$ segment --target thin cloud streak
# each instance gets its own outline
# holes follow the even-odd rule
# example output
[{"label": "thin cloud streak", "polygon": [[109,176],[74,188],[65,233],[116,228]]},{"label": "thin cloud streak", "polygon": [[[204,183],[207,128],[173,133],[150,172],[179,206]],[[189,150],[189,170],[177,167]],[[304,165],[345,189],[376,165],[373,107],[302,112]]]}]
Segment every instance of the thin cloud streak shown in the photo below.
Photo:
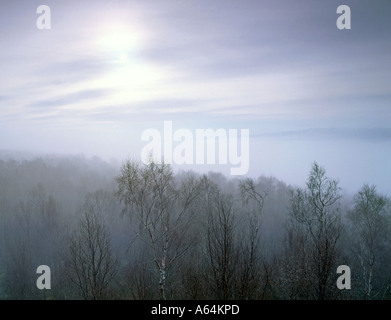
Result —
[{"label": "thin cloud streak", "polygon": [[391,128],[350,128],[352,129],[344,128],[309,128],[311,129],[283,131],[272,132],[253,135],[253,138],[261,137],[262,138],[274,138],[292,140],[329,140],[333,141],[348,140],[369,141],[378,142],[386,142],[391,141]]}]

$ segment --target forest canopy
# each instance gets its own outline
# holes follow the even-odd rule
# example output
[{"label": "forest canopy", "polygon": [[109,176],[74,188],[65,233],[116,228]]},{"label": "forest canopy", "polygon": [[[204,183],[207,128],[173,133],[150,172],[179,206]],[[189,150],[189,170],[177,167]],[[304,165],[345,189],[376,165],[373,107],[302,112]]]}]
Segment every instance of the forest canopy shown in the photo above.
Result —
[{"label": "forest canopy", "polygon": [[[121,164],[106,162],[98,158],[87,159],[81,156],[50,156],[25,159],[7,157],[0,160],[0,299],[251,299],[391,299],[391,274],[388,269],[391,258],[391,199],[373,185],[358,186],[358,192],[351,196],[341,188],[337,177],[329,177],[326,168],[314,161],[308,169],[308,177],[301,187],[288,185],[274,177],[261,176],[257,178],[227,177],[219,173],[200,174],[190,171],[174,171],[170,165],[152,162],[147,164],[129,160]],[[52,276],[51,290],[39,290],[36,285],[38,275],[35,270],[41,265],[50,266]],[[337,289],[337,268],[342,265],[350,266],[352,287],[349,291]]]}]

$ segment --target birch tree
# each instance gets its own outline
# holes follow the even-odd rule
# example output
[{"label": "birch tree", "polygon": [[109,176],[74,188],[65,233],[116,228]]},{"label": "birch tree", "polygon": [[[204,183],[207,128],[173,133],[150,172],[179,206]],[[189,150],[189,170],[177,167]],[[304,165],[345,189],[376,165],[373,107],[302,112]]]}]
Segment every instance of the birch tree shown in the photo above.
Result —
[{"label": "birch tree", "polygon": [[354,202],[354,208],[347,214],[351,225],[353,248],[352,248],[354,255],[357,259],[361,273],[361,286],[363,294],[366,299],[383,298],[387,292],[391,285],[391,279],[386,276],[387,272],[381,274],[382,264],[388,265],[389,261],[386,260],[390,253],[390,248],[389,243],[391,239],[389,234],[391,230],[390,209],[390,202],[388,198],[378,193],[375,186],[370,186],[365,184],[359,192],[355,195]]},{"label": "birch tree", "polygon": [[[293,293],[293,298],[316,299],[322,300],[332,298],[335,285],[334,278],[337,260],[340,254],[339,240],[342,232],[339,203],[340,197],[340,190],[337,180],[326,177],[326,171],[315,162],[309,175],[305,189],[296,189],[293,193],[291,199],[290,218],[287,233],[287,253],[288,263],[284,266],[291,268],[287,272],[290,288],[289,292]],[[309,290],[310,286],[315,290]]]},{"label": "birch tree", "polygon": [[170,165],[151,162],[146,165],[141,165],[137,162],[127,161],[122,167],[120,175],[117,179],[118,187],[116,194],[125,206],[123,213],[138,220],[140,227],[138,236],[148,243],[152,253],[154,264],[159,275],[159,290],[161,299],[167,299],[166,290],[167,273],[172,265],[188,250],[191,245],[186,239],[186,232],[189,228],[193,215],[197,212],[196,201],[202,188],[202,180],[189,173],[179,181],[175,178]]}]

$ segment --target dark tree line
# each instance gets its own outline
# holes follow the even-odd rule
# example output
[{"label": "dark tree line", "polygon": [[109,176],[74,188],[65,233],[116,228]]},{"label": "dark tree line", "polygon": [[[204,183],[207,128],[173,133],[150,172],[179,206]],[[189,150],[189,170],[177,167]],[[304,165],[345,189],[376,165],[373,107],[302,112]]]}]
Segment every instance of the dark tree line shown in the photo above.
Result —
[{"label": "dark tree line", "polygon": [[[257,179],[228,178],[216,173],[202,175],[191,172],[174,172],[170,165],[154,163],[147,165],[128,160],[121,166],[95,159],[55,158],[24,160],[0,160],[0,299],[279,299],[391,299],[391,273],[388,268],[391,258],[391,203],[389,198],[370,185],[365,185],[351,198],[343,197],[338,180],[327,175],[325,168],[314,162],[303,188],[292,187],[274,178],[261,176]],[[339,275],[335,272],[340,264],[351,267],[352,290],[339,290],[335,284]],[[47,265],[51,267],[52,281],[51,290],[38,290],[36,268],[40,265]]]}]

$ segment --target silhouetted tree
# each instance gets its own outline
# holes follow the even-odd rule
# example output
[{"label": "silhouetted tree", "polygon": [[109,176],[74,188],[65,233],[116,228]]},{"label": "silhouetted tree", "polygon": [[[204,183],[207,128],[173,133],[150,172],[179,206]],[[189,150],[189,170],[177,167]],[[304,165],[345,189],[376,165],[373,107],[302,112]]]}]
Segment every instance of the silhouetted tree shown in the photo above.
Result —
[{"label": "silhouetted tree", "polygon": [[103,205],[101,202],[101,196],[99,192],[87,196],[82,209],[82,215],[78,227],[69,240],[69,246],[68,253],[66,257],[66,271],[70,280],[74,283],[78,291],[84,299],[94,300],[107,299],[111,297],[110,285],[117,272],[118,267],[116,258],[113,256],[109,237],[104,219]]}]

